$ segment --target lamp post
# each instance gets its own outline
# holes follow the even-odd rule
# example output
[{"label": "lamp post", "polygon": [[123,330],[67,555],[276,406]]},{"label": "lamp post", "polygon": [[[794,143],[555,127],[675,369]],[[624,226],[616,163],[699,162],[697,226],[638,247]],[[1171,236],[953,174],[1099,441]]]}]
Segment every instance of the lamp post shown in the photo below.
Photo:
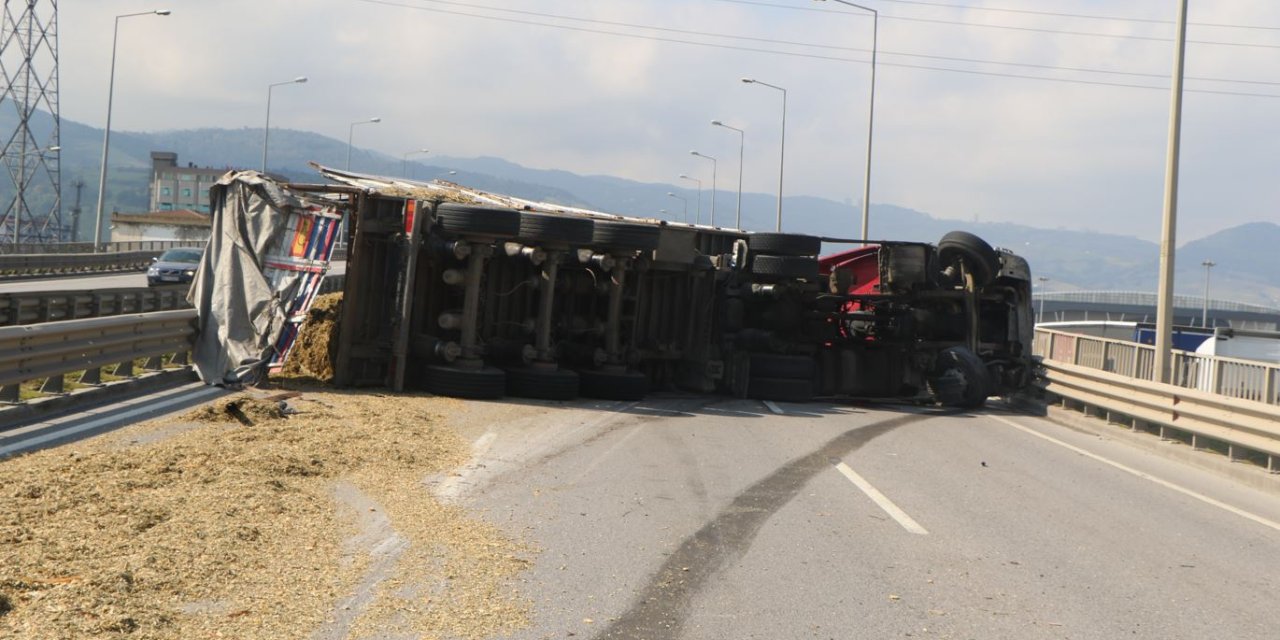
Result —
[{"label": "lamp post", "polygon": [[739,134],[740,140],[739,174],[738,189],[736,207],[736,220],[735,225],[737,229],[742,229],[741,214],[742,180],[745,136],[745,130],[724,124],[721,120],[714,120],[710,123],[714,126],[718,126],[735,131]]},{"label": "lamp post", "polygon": [[685,174],[679,174],[679,178],[697,183],[698,194],[697,205],[697,224],[701,224],[701,206],[702,184],[701,179],[693,178]]},{"label": "lamp post", "polygon": [[1174,65],[1172,75],[1171,100],[1165,182],[1165,192],[1160,255],[1159,287],[1157,297],[1157,316],[1153,370],[1153,381],[1167,383],[1171,382],[1174,265],[1176,234],[1176,221],[1182,109],[1182,93],[1184,70],[1188,0],[1179,0],[1175,44]]},{"label": "lamp post", "polygon": [[1210,271],[1212,267],[1216,266],[1216,263],[1211,260],[1206,259],[1201,264],[1205,269],[1205,275],[1204,296],[1202,310],[1202,327],[1208,328],[1207,319],[1209,301],[1210,281]]},{"label": "lamp post", "polygon": [[1044,299],[1045,293],[1044,289],[1045,285],[1050,279],[1046,277],[1038,277],[1037,281],[1041,283],[1041,287],[1039,305],[1039,313],[1035,324],[1043,324],[1045,297]]},{"label": "lamp post", "polygon": [[691,150],[691,155],[700,157],[711,160],[713,165],[712,195],[711,200],[710,224],[713,228],[715,225],[715,212],[716,188],[717,162],[716,158],[699,152],[695,150]]},{"label": "lamp post", "polygon": [[873,140],[877,58],[878,48],[878,12],[868,7],[844,0],[833,0],[839,3],[869,12],[873,15],[873,40],[872,49],[866,151],[866,156],[862,210],[861,238],[865,247],[869,232],[869,209]]},{"label": "lamp post", "polygon": [[786,114],[786,99],[787,93],[785,88],[750,78],[742,78],[742,82],[748,84],[757,84],[779,90],[782,94],[782,116],[779,182],[775,231],[781,231],[783,186],[783,173],[785,161],[785,136]]},{"label": "lamp post", "polygon": [[347,155],[346,164],[346,170],[350,171],[350,163],[352,148],[353,135],[355,126],[365,124],[379,123],[382,119],[379,117],[373,117],[368,119],[351,123],[349,127],[349,134]]},{"label": "lamp post", "polygon": [[429,153],[429,149],[424,148],[405,152],[402,157],[402,175],[405,177],[410,177],[407,172],[407,161],[410,156],[416,154],[425,154]]},{"label": "lamp post", "polygon": [[669,192],[666,194],[670,197],[676,198],[681,200],[683,204],[683,214],[682,221],[687,222],[687,198],[674,193],[675,192]]},{"label": "lamp post", "polygon": [[143,12],[116,15],[114,24],[112,52],[109,80],[108,100],[100,174],[94,238],[94,252],[100,251],[108,160],[114,85],[114,74],[118,35],[118,26],[121,18],[149,15],[169,16],[172,11],[166,10],[155,10]]},{"label": "lamp post", "polygon": [[266,174],[268,163],[268,150],[272,91],[274,87],[291,84],[300,84],[308,82],[308,78],[304,76],[300,76],[290,80],[269,84],[268,89],[268,96],[266,112],[266,120],[264,128],[263,156],[262,165],[262,173]]}]

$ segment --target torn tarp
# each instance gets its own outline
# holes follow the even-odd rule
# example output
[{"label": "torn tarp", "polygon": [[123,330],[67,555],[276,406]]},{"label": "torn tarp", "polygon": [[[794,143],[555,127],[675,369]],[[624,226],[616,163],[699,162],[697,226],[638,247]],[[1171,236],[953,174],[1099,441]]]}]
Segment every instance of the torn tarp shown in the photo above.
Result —
[{"label": "torn tarp", "polygon": [[201,379],[209,384],[235,384],[252,382],[269,362],[282,360],[296,335],[297,323],[304,317],[323,280],[338,233],[341,211],[328,202],[299,196],[253,170],[226,174],[210,189],[212,233],[187,297],[198,313],[198,334],[193,350],[193,363]]}]

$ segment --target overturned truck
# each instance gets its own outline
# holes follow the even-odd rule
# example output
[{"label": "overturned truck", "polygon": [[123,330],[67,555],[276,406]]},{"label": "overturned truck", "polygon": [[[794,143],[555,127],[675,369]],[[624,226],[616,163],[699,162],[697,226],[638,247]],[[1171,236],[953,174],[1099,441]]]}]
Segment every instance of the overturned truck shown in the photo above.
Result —
[{"label": "overturned truck", "polygon": [[501,197],[444,183],[420,184],[319,168],[339,186],[293,185],[289,187],[344,199],[352,220],[340,332],[334,361],[337,384],[419,389],[464,398],[497,398],[505,395],[556,400],[580,396],[633,401],[653,390],[677,389],[781,401],[805,401],[817,398],[905,398],[969,407],[1025,387],[1030,376],[1032,328],[1029,269],[1025,260],[965,232],[949,232],[938,243],[880,242],[820,257],[824,238],[784,233],[760,233],[615,216]]}]

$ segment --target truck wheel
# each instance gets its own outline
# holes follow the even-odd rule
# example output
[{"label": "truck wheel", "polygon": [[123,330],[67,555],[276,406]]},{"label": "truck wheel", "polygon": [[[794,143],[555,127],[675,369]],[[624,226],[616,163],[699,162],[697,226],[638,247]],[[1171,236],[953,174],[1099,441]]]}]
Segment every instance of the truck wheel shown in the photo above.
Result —
[{"label": "truck wheel", "polygon": [[752,377],[797,379],[812,380],[816,370],[816,363],[813,357],[806,356],[788,355],[764,353],[752,353],[750,357],[750,372]]},{"label": "truck wheel", "polygon": [[441,365],[428,365],[425,370],[425,388],[432,393],[445,396],[472,399],[498,399],[503,397],[506,388],[504,371],[488,366],[478,369],[470,369]]},{"label": "truck wheel", "polygon": [[812,379],[800,379],[761,377],[753,377],[749,379],[748,392],[748,397],[761,400],[770,400],[788,402],[808,402],[812,400],[814,395],[814,385]]},{"label": "truck wheel", "polygon": [[762,255],[756,255],[752,260],[751,272],[757,275],[774,277],[812,280],[819,278],[820,266],[816,259],[809,257]]},{"label": "truck wheel", "polygon": [[591,243],[593,233],[593,223],[591,219],[570,217],[551,214],[531,212],[521,212],[518,239],[534,242],[557,242],[575,246]]},{"label": "truck wheel", "polygon": [[506,393],[512,396],[548,400],[571,400],[579,394],[579,376],[573,371],[561,369],[551,370],[543,370],[532,368],[515,368],[506,370]]},{"label": "truck wheel", "polygon": [[991,381],[985,365],[977,355],[965,347],[951,347],[940,353],[935,366],[935,376],[930,378],[928,383],[936,401],[943,405],[964,408],[977,408],[984,404],[991,391]]},{"label": "truck wheel", "polygon": [[516,237],[520,231],[521,217],[520,211],[495,207],[489,207],[451,203],[441,203],[436,207],[435,216],[443,230],[458,234],[471,234],[501,237]]},{"label": "truck wheel", "polygon": [[658,248],[660,231],[659,227],[632,223],[602,220],[594,220],[593,226],[592,244],[620,248],[638,250],[653,250]]},{"label": "truck wheel", "polygon": [[631,401],[643,399],[650,389],[647,377],[642,373],[634,371],[613,372],[598,370],[579,370],[580,392],[582,396],[601,399]]},{"label": "truck wheel", "polygon": [[1000,269],[1000,260],[998,254],[988,243],[972,233],[961,231],[952,231],[943,236],[937,245],[939,257],[944,267],[954,264],[958,260],[963,260],[973,277],[977,286],[985,286],[994,280]]},{"label": "truck wheel", "polygon": [[777,233],[752,233],[747,236],[748,247],[753,253],[783,256],[815,256],[820,253],[822,242],[820,238],[805,235]]}]

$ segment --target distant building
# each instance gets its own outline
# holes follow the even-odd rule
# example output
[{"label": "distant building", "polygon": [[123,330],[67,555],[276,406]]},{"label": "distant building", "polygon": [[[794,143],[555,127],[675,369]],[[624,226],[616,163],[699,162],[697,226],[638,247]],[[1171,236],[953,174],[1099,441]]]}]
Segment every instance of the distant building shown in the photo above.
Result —
[{"label": "distant building", "polygon": [[155,211],[147,213],[130,214],[112,213],[110,223],[110,242],[155,241],[206,241],[211,235],[211,219],[209,215],[188,209],[181,209],[169,211]]},{"label": "distant building", "polygon": [[209,188],[228,171],[228,169],[202,168],[190,163],[184,167],[178,166],[177,153],[154,151],[150,153],[153,165],[153,173],[150,192],[150,209],[155,212],[170,211],[186,209],[207,214],[210,213]]}]

